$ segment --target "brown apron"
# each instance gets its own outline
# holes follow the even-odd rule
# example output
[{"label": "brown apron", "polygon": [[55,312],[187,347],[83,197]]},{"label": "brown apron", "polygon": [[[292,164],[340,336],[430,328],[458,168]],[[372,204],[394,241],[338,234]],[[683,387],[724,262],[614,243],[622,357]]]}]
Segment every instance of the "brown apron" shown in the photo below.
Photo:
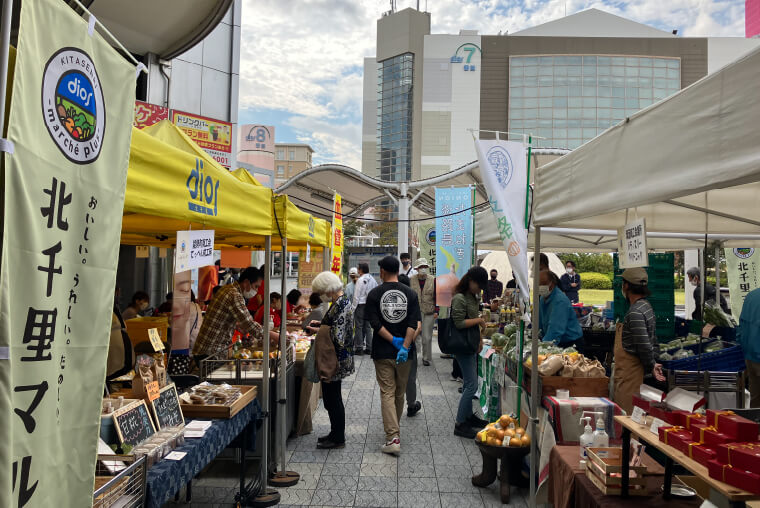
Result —
[{"label": "brown apron", "polygon": [[615,364],[614,381],[614,402],[624,410],[628,415],[632,414],[632,396],[640,391],[640,386],[643,382],[644,376],[644,369],[638,357],[627,352],[623,349],[622,342],[623,323],[616,324],[616,330],[614,346],[614,360]]}]

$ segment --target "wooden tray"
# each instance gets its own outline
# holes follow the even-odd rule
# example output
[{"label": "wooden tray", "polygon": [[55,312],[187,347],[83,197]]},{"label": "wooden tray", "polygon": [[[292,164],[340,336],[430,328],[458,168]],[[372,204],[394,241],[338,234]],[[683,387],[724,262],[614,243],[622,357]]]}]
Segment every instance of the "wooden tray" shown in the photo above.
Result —
[{"label": "wooden tray", "polygon": [[[622,477],[612,475],[622,473],[622,448],[587,448],[587,459],[586,477],[606,495],[621,495]],[[629,478],[629,494],[636,496],[647,495],[645,476],[646,466],[636,466],[629,469],[635,471],[638,476]]]},{"label": "wooden tray", "polygon": [[189,418],[204,418],[229,419],[233,417],[243,409],[256,398],[257,392],[257,387],[253,386],[237,385],[236,387],[241,390],[241,397],[230,406],[218,405],[211,405],[189,404],[181,403],[182,412],[184,417]]},{"label": "wooden tray", "polygon": [[[609,377],[591,378],[554,376],[540,376],[541,396],[556,396],[557,389],[564,389],[569,390],[571,397],[609,397]],[[530,388],[531,369],[525,367],[524,374],[524,385]]]}]

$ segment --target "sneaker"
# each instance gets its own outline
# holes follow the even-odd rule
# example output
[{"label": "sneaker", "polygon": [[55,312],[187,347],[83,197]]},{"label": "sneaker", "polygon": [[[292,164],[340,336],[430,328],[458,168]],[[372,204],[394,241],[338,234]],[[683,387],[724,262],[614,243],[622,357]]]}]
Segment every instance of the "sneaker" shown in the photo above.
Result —
[{"label": "sneaker", "polygon": [[474,414],[465,422],[476,428],[481,428],[481,429],[485,427],[489,424],[489,422],[478,417]]},{"label": "sneaker", "polygon": [[331,440],[325,440],[327,441],[317,442],[317,449],[336,449],[345,448],[345,442],[335,442]]},{"label": "sneaker", "polygon": [[452,373],[451,377],[452,381],[458,382],[461,383],[463,382],[463,378],[455,376]]},{"label": "sneaker", "polygon": [[[396,437],[390,441],[385,444],[380,450],[384,453],[394,455],[398,455],[400,452],[400,438]],[[474,433],[473,436],[474,438]]]},{"label": "sneaker", "polygon": [[477,431],[470,426],[467,422],[463,423],[455,423],[454,435],[461,437],[470,439],[474,439],[477,435]]},{"label": "sneaker", "polygon": [[330,438],[330,434],[327,435],[319,437],[318,438],[317,442],[320,443],[326,441],[328,441]]},{"label": "sneaker", "polygon": [[421,402],[420,401],[416,401],[413,406],[408,406],[407,411],[407,416],[409,417],[413,417],[421,410],[422,406]]},{"label": "sneaker", "polygon": [[424,361],[422,362],[424,366],[429,366],[432,364],[428,361],[426,360],[422,360]]}]

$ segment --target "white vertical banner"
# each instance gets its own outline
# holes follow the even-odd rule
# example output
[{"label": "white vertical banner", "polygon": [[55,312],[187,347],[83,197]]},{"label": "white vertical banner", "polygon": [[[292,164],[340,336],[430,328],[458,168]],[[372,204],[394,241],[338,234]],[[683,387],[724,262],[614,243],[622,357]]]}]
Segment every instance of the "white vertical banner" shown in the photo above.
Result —
[{"label": "white vertical banner", "polygon": [[520,290],[521,297],[526,303],[529,298],[529,280],[527,250],[527,231],[525,225],[527,178],[527,157],[525,145],[517,142],[498,140],[475,140],[478,155],[482,180],[487,192],[490,205],[495,216],[498,230]]},{"label": "white vertical banner", "polygon": [[621,268],[643,267],[648,265],[646,230],[645,218],[640,218],[627,224],[618,232],[619,250],[620,254],[619,259]]}]

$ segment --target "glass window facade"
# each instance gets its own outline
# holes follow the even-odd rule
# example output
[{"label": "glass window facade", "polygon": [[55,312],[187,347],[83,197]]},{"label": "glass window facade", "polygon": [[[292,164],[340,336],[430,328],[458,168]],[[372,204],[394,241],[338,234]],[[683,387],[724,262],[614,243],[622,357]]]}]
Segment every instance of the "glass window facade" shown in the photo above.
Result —
[{"label": "glass window facade", "polygon": [[534,139],[534,146],[545,147],[576,148],[632,114],[680,90],[680,59],[672,58],[587,55],[557,55],[553,56],[527,56],[511,57],[509,64],[509,132],[531,134],[548,139]]},{"label": "glass window facade", "polygon": [[380,179],[390,181],[405,181],[412,179],[412,124],[413,104],[412,99],[414,78],[413,73],[414,56],[410,53],[405,53],[378,63],[377,138],[377,164]]}]

